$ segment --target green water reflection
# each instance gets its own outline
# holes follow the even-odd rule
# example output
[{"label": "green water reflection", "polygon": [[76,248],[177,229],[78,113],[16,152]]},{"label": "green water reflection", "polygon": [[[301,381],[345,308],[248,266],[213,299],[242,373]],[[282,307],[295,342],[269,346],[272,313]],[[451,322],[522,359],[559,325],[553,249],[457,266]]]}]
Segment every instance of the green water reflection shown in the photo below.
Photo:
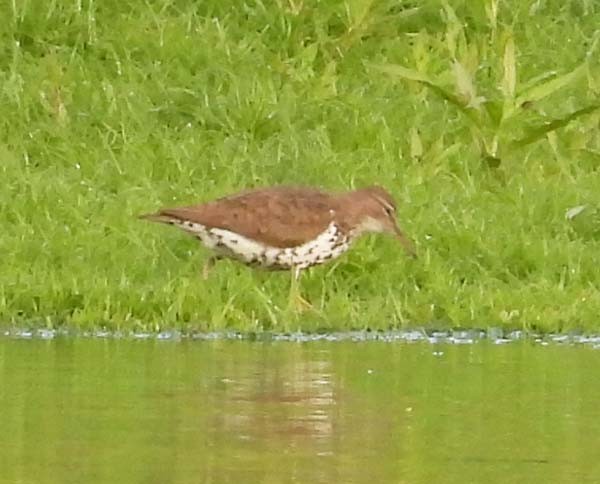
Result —
[{"label": "green water reflection", "polygon": [[49,341],[0,340],[0,483],[49,483],[340,482],[455,483],[478,482],[600,482],[600,350],[570,346],[537,346],[526,343],[458,345],[359,343],[322,343],[178,342],[70,339]]}]

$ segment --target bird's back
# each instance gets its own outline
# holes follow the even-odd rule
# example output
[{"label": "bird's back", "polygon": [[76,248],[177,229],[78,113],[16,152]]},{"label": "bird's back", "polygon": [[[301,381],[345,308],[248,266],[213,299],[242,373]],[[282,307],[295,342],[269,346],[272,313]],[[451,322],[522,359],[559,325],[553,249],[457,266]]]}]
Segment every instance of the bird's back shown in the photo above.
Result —
[{"label": "bird's back", "polygon": [[207,203],[177,208],[168,208],[160,210],[157,215],[201,224],[208,228],[216,228],[230,231],[268,246],[284,248],[295,247],[315,238],[326,230],[333,218],[337,207],[337,197],[313,188],[295,187],[273,187],[248,191],[215,200]]}]

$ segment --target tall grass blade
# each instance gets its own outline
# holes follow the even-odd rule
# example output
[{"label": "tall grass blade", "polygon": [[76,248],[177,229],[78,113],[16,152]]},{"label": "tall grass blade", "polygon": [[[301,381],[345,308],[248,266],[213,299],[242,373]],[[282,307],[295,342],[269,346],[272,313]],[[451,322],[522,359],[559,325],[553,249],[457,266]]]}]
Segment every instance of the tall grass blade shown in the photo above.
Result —
[{"label": "tall grass blade", "polygon": [[600,104],[595,104],[582,108],[562,118],[555,119],[541,126],[529,129],[524,137],[512,142],[512,148],[519,148],[528,145],[537,141],[544,137],[548,133],[564,127],[574,120],[580,117],[591,113],[599,109],[600,109]]}]

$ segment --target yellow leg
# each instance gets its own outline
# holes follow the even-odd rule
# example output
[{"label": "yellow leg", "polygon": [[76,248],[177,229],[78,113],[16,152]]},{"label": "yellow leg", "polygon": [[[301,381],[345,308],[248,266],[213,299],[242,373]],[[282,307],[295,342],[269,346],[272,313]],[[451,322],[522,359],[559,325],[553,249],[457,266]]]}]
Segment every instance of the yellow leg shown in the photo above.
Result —
[{"label": "yellow leg", "polygon": [[210,277],[209,276],[211,270],[214,266],[217,261],[221,259],[221,257],[219,256],[210,256],[205,262],[202,269],[202,277],[205,281],[206,280]]},{"label": "yellow leg", "polygon": [[300,293],[299,286],[299,280],[301,272],[301,268],[295,267],[291,271],[291,278],[289,300],[289,307],[294,310],[300,312],[309,309],[314,309],[310,302],[303,298]]}]

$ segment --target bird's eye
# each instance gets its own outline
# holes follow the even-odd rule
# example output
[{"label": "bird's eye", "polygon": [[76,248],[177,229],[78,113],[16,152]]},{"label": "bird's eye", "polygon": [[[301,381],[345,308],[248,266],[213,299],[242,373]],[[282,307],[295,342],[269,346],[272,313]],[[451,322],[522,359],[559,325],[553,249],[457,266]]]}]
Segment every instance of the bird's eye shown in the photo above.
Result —
[{"label": "bird's eye", "polygon": [[384,206],[384,209],[387,215],[391,217],[394,213],[394,210],[391,208],[387,206]]}]

